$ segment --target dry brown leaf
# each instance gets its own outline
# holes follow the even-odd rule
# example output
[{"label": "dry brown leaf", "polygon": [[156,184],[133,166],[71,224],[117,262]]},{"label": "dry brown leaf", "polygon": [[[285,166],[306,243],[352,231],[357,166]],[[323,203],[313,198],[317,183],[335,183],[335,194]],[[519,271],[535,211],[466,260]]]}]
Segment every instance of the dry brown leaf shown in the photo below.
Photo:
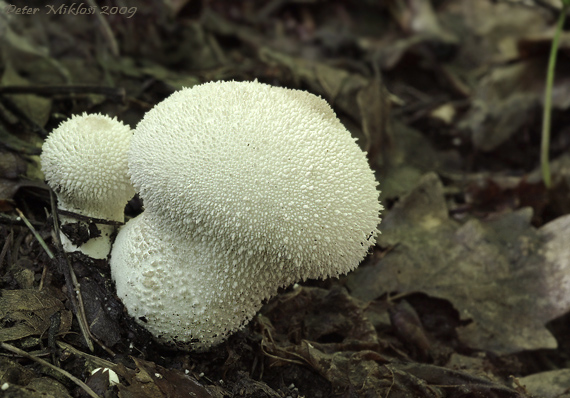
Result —
[{"label": "dry brown leaf", "polygon": [[343,69],[333,67],[319,62],[291,56],[281,52],[265,47],[261,47],[258,52],[258,55],[261,60],[269,64],[277,64],[290,70],[297,82],[303,82],[310,86],[310,91],[316,94],[321,95],[328,101],[335,104],[341,110],[356,119],[360,118],[360,110],[356,101],[356,96],[361,89],[369,85],[369,80],[361,75],[347,72]]},{"label": "dry brown leaf", "polygon": [[[14,103],[27,117],[38,125],[44,127],[50,115],[52,103],[50,99],[45,98],[32,94],[27,94],[23,95],[7,95]],[[0,81],[0,85],[7,86],[27,86],[31,84],[28,80],[20,76],[14,68],[13,69],[9,62]]]},{"label": "dry brown leaf", "polygon": [[159,398],[163,397],[174,398],[181,398],[190,396],[198,398],[221,398],[223,395],[216,389],[205,387],[192,376],[183,373],[178,370],[171,369],[167,369],[152,362],[136,358],[133,359],[137,368],[136,371],[125,367],[121,365],[114,369],[118,374],[125,378],[128,384],[127,386],[122,384],[118,385],[120,398]]},{"label": "dry brown leaf", "polygon": [[566,244],[570,232],[570,216],[559,218],[538,230],[530,226],[531,212],[528,208],[498,216],[488,221],[470,220],[461,225],[449,218],[441,183],[435,174],[426,174],[420,181],[415,190],[398,202],[386,216],[381,226],[382,233],[378,240],[380,247],[395,247],[374,265],[357,269],[348,279],[348,285],[354,296],[366,300],[372,300],[386,293],[422,292],[450,301],[459,312],[461,319],[470,323],[458,330],[460,339],[471,348],[491,351],[501,354],[544,348],[556,348],[557,342],[543,324],[569,311],[570,307],[570,247]]},{"label": "dry brown leaf", "polygon": [[552,398],[565,397],[570,388],[570,369],[558,369],[556,370],[538,373],[523,377],[518,380],[521,385],[524,385],[528,392],[537,397],[544,398]]},{"label": "dry brown leaf", "polygon": [[23,386],[17,384],[5,383],[6,389],[2,391],[3,396],[18,398],[71,398],[71,396],[64,385],[52,378],[44,377],[32,379],[27,385]]},{"label": "dry brown leaf", "polygon": [[56,333],[66,333],[71,328],[72,315],[70,311],[66,310],[64,305],[60,300],[44,290],[40,291],[29,289],[23,289],[19,290],[4,290],[0,291],[0,321],[2,325],[0,329],[0,342],[8,341],[20,339],[29,336],[41,336],[49,329],[51,322],[51,317],[59,312],[60,316],[60,325]]},{"label": "dry brown leaf", "polygon": [[512,398],[523,397],[511,389],[482,377],[475,377],[469,374],[436,366],[404,362],[392,359],[383,353],[390,352],[388,347],[379,345],[377,334],[364,312],[367,305],[347,294],[345,290],[337,286],[330,291],[317,288],[300,287],[273,300],[263,310],[265,316],[256,318],[261,329],[272,332],[264,335],[263,346],[275,366],[295,363],[304,365],[314,370],[331,383],[333,391],[339,394],[351,392],[354,396],[373,397],[446,397],[461,393],[476,396]]},{"label": "dry brown leaf", "polygon": [[323,343],[323,347],[327,345],[334,346],[341,346],[351,341],[365,344],[369,347],[381,347],[374,327],[364,314],[365,304],[347,294],[346,290],[336,286],[329,291],[323,289],[300,287],[288,294],[277,297],[264,307],[262,312],[272,318],[272,323],[280,333],[288,335],[290,340],[296,342],[306,339],[316,342]]},{"label": "dry brown leaf", "polygon": [[392,145],[386,153],[382,152],[382,156],[370,157],[379,165],[381,200],[398,198],[413,189],[423,174],[427,172],[441,169],[447,161],[453,161],[454,154],[446,154],[436,151],[428,139],[420,132],[395,121],[391,127]]},{"label": "dry brown leaf", "polygon": [[[460,123],[460,128],[471,131],[473,143],[476,147],[484,151],[491,151],[509,139],[514,133],[519,132],[522,128],[538,118],[538,113],[544,98],[544,83],[546,67],[545,59],[536,58],[528,61],[496,67],[480,80],[474,95],[473,103],[469,111]],[[566,73],[567,65],[560,64],[560,70],[556,75],[553,94],[553,107],[560,109],[567,109],[570,105],[570,74]]]},{"label": "dry brown leaf", "polygon": [[385,157],[392,144],[392,139],[389,128],[390,108],[390,101],[388,98],[388,92],[382,82],[380,75],[378,74],[371,81],[369,85],[362,88],[358,92],[356,98],[360,113],[362,129],[367,141],[364,150],[368,152],[370,159],[374,159],[382,152]]}]

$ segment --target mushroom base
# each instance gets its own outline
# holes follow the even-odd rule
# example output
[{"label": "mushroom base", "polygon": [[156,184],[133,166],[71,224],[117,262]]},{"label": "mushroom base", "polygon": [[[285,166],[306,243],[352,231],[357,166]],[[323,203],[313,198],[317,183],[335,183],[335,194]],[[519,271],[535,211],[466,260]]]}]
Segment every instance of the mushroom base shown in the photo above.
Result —
[{"label": "mushroom base", "polygon": [[[89,226],[72,218],[64,216],[60,216],[60,238],[64,251],[69,253],[79,251],[93,259],[103,259],[107,258],[111,250],[111,237],[116,231],[116,227],[108,224],[94,224],[101,236],[93,237],[89,236],[90,230]],[[68,229],[73,226],[77,226],[73,230],[84,230],[82,234],[77,233],[76,235],[86,235],[84,236],[77,236],[75,243],[69,238],[63,230]]]},{"label": "mushroom base", "polygon": [[199,241],[173,240],[173,236],[164,236],[143,214],[130,221],[120,230],[111,253],[111,275],[116,284],[117,294],[132,317],[159,341],[186,350],[202,351],[222,342],[232,333],[243,327],[261,307],[263,300],[275,294],[279,286],[275,284],[268,285],[266,278],[261,278],[261,263],[247,266],[240,260],[227,255],[224,250],[211,244]]}]

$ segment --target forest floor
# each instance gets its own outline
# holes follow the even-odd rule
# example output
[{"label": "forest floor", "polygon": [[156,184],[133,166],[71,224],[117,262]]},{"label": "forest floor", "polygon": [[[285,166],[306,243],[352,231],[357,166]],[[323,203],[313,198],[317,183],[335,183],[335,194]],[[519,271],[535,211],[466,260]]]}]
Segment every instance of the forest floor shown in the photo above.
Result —
[{"label": "forest floor", "polygon": [[[64,2],[56,0],[50,3],[28,1],[24,7],[0,0],[0,255],[0,395],[8,397],[392,397],[570,397],[570,75],[570,32],[562,31],[554,84],[550,160],[553,184],[547,189],[540,174],[540,143],[547,63],[559,10],[558,1],[424,0],[285,0],[229,2],[221,0],[107,1]],[[49,132],[72,114],[99,112],[117,117],[134,128],[145,112],[176,90],[212,80],[251,80],[309,91],[326,99],[366,152],[379,182],[385,210],[376,247],[355,272],[334,280],[308,281],[287,289],[268,302],[248,326],[217,347],[202,353],[186,353],[162,347],[129,318],[114,292],[107,260],[92,261],[79,254],[64,255],[53,238],[52,199],[39,165],[40,146]],[[90,374],[96,368],[112,368],[119,376],[119,384],[111,386],[103,373]],[[133,199],[127,207],[128,219],[141,212],[141,200]]]}]

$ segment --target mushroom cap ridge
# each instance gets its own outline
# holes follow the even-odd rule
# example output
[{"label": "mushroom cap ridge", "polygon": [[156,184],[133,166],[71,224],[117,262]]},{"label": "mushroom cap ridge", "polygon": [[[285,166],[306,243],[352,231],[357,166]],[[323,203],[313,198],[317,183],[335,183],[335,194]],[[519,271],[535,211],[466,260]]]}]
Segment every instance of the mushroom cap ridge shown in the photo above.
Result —
[{"label": "mushroom cap ridge", "polygon": [[129,166],[133,184],[143,199],[149,219],[166,233],[185,235],[194,239],[210,240],[217,249],[232,253],[260,256],[271,261],[283,259],[301,267],[300,279],[336,276],[354,269],[374,243],[381,207],[378,200],[377,183],[364,154],[325,100],[307,92],[276,87],[256,82],[211,82],[176,92],[149,111],[136,128],[129,153]]},{"label": "mushroom cap ridge", "polygon": [[49,186],[57,193],[59,208],[92,217],[120,221],[124,220],[124,207],[129,199],[133,197],[135,192],[129,178],[127,159],[128,150],[132,135],[130,127],[117,120],[104,115],[83,113],[82,115],[74,115],[54,129],[43,144],[41,158],[42,169]]}]

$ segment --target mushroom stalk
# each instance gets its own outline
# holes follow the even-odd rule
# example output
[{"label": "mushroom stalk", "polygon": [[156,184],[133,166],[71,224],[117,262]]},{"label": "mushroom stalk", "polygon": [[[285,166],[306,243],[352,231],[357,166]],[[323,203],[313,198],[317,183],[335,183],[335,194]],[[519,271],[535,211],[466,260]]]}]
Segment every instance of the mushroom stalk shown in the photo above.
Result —
[{"label": "mushroom stalk", "polygon": [[[116,225],[98,223],[94,222],[88,224],[73,217],[59,214],[60,227],[59,236],[64,251],[69,253],[79,251],[93,259],[102,259],[107,258],[111,250],[112,245],[111,241],[111,237],[116,233],[117,229]],[[74,243],[65,231],[71,231],[69,234],[73,237],[84,240]]]},{"label": "mushroom stalk", "polygon": [[[176,344],[180,349],[202,351],[225,340],[229,334],[239,329],[252,318],[261,306],[262,300],[274,295],[281,284],[267,283],[264,275],[269,265],[259,262],[249,263],[246,256],[237,257],[229,256],[212,242],[183,238],[165,234],[143,213],[121,228],[112,251],[112,277],[116,284],[117,294],[122,300],[130,315],[140,324],[146,328],[160,341],[167,344]],[[295,279],[297,273],[292,266],[291,280]]]}]

